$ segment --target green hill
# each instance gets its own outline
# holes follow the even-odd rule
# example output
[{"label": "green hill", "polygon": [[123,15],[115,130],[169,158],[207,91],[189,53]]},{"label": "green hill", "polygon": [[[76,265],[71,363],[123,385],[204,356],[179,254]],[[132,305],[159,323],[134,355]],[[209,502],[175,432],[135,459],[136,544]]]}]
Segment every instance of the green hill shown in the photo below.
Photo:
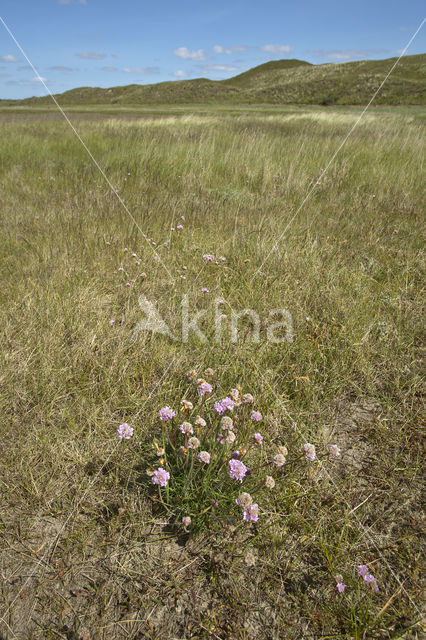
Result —
[{"label": "green hill", "polygon": [[[136,84],[105,89],[88,87],[77,88],[55,96],[61,105],[92,104],[193,104],[197,103],[230,104],[244,103],[253,104],[320,104],[355,105],[366,104],[392,67],[397,58],[390,58],[385,60],[370,60],[333,64],[314,65],[300,60],[282,60],[267,62],[227,80],[215,81],[203,78],[146,85]],[[378,104],[425,104],[426,53],[403,57],[387,80],[375,101]],[[51,103],[51,97],[43,97],[12,101],[2,101],[2,104],[19,105],[42,105]]]}]

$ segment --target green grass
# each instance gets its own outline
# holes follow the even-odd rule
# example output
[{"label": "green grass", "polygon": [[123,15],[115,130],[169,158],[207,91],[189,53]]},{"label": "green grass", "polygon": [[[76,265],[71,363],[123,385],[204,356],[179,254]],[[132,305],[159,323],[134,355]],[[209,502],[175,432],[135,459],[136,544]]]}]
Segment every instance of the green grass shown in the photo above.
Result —
[{"label": "green grass", "polygon": [[[368,112],[290,226],[286,226],[358,116],[359,109],[205,107],[142,110],[127,114],[95,114],[89,106],[76,106],[72,121],[170,272],[166,271],[65,122],[50,113],[0,113],[0,216],[2,285],[0,296],[2,370],[0,374],[1,450],[0,516],[2,576],[0,632],[6,637],[37,638],[116,638],[367,639],[420,638],[421,564],[420,470],[423,245],[422,238],[424,115],[420,109],[377,108]],[[242,526],[240,511],[230,504],[219,521],[202,520],[195,536],[175,529],[175,519],[154,496],[147,470],[156,460],[154,441],[162,436],[157,410],[166,404],[176,408],[191,391],[185,372],[194,367],[200,376],[208,366],[216,370],[215,397],[222,397],[234,386],[256,396],[268,460],[279,444],[287,444],[290,462],[297,460],[304,441],[313,442],[321,453],[331,441],[342,447],[342,459],[310,466],[303,460],[289,464],[270,497],[259,500],[261,516],[257,525]],[[187,343],[135,330],[142,318],[139,296],[154,302],[172,331],[179,336],[182,295],[189,295],[191,314],[207,308],[202,327],[208,341],[204,344],[191,332]],[[230,309],[253,308],[266,320],[271,309],[285,307],[293,317],[294,341],[275,344],[267,341],[267,321],[262,323],[259,344],[251,342],[250,324],[241,319],[238,343],[230,341]],[[227,300],[221,345],[214,340],[212,299],[217,296]],[[380,583],[376,595],[357,577],[357,564],[368,564]],[[118,445],[116,429],[125,420],[135,428],[134,438]],[[204,264],[204,252],[227,258],[218,264]],[[341,574],[348,588],[338,595],[334,575]],[[210,484],[193,501],[204,505]],[[174,498],[187,500],[192,496],[177,487]],[[183,232],[169,231],[185,216]],[[246,564],[249,550],[257,559],[254,568]]]},{"label": "green grass", "polygon": [[[146,85],[133,85],[119,86],[106,89],[91,87],[80,87],[56,96],[60,105],[120,105],[197,104],[201,103],[216,104],[278,104],[361,105],[367,104],[398,58],[382,60],[368,60],[335,64],[312,65],[302,60],[281,60],[264,63],[228,80],[216,81],[202,78]],[[403,56],[392,72],[375,100],[375,104],[404,105],[425,105],[424,83],[426,54]],[[35,106],[51,104],[51,97],[47,97],[2,101],[5,106],[30,105]]]}]

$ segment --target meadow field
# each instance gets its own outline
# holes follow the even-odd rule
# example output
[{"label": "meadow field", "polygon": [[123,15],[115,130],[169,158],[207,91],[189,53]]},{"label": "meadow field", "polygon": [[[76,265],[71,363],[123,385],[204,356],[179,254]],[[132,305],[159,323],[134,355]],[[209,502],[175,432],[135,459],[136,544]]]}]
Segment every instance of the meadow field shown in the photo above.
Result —
[{"label": "meadow field", "polygon": [[[423,295],[424,107],[370,108],[329,166],[329,162],[361,113],[351,107],[198,107],[72,107],[68,116],[105,175],[100,172],[69,125],[53,109],[0,109],[1,400],[0,463],[0,638],[85,640],[214,638],[235,640],[418,639],[422,637],[422,533],[425,518],[421,508]],[[195,422],[198,414],[208,423],[195,431],[211,462],[200,462],[178,425]],[[214,408],[222,397],[235,399],[227,414],[235,423],[221,443],[222,406]],[[252,492],[260,509],[256,517],[234,502],[241,492]],[[227,463],[240,458],[249,468],[242,482],[227,471]],[[151,331],[144,320],[153,308],[168,330]],[[158,463],[171,475],[164,490],[154,484]],[[183,314],[191,319],[204,310],[196,330],[182,332]],[[271,333],[275,310],[285,310],[285,322]],[[172,425],[157,414],[165,406],[177,413]],[[119,439],[118,428],[127,423],[134,435]]]}]

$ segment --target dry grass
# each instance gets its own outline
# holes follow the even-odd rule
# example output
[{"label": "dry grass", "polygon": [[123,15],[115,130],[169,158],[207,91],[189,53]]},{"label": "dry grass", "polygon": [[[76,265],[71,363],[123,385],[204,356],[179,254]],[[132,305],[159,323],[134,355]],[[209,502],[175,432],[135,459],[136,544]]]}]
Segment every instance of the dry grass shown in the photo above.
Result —
[{"label": "dry grass", "polygon": [[[0,120],[1,244],[2,284],[1,454],[1,633],[4,638],[102,638],[363,639],[420,638],[422,515],[420,511],[422,290],[422,152],[424,133],[420,120],[403,113],[377,110],[362,123],[263,266],[278,237],[358,114],[348,112],[307,112],[303,118],[246,112],[131,120],[120,118],[75,121],[81,134],[145,233],[157,242],[155,249],[171,274],[172,281],[66,125],[45,115]],[[272,444],[284,440],[294,453],[306,439],[322,448],[333,438],[343,449],[342,461],[314,474],[306,470],[298,482],[281,483],[256,528],[241,528],[235,514],[193,537],[174,530],[152,495],[145,469],[152,461],[152,440],[160,432],[155,412],[166,403],[176,407],[187,391],[186,371],[195,366],[200,372],[213,366],[223,393],[237,384],[255,396],[265,417],[264,434]],[[266,317],[270,309],[284,306],[293,314],[294,342],[277,345],[266,342],[264,326],[257,346],[246,337],[233,345],[226,331],[221,345],[214,342],[211,313],[203,326],[209,342],[202,345],[192,333],[188,344],[134,330],[141,318],[140,294],[155,302],[170,327],[178,334],[181,297],[188,293],[193,313],[221,295],[236,309],[251,307]],[[357,564],[369,563],[380,583],[380,594],[369,591],[357,576]],[[135,427],[135,437],[124,446],[117,446],[116,427],[125,420]],[[227,257],[222,265],[204,265],[204,252]],[[336,591],[334,574],[342,574],[348,587],[342,597]],[[258,563],[252,569],[243,561],[247,550],[254,550]],[[186,218],[183,233],[172,233],[182,214]],[[130,257],[135,250],[142,264]]]}]

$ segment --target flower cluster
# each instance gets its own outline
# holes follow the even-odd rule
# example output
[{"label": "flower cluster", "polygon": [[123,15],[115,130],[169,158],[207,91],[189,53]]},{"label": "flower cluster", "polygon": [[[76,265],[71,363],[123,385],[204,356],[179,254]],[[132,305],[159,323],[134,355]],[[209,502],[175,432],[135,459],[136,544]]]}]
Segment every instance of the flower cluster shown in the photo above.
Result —
[{"label": "flower cluster", "polygon": [[358,565],[359,574],[363,579],[366,584],[375,592],[379,591],[377,580],[366,565]]},{"label": "flower cluster", "polygon": [[[155,471],[148,470],[153,484],[159,488],[167,487],[164,498],[159,490],[159,501],[167,500],[167,509],[174,512],[178,523],[186,529],[192,522],[192,529],[213,510],[219,515],[222,509],[229,509],[230,502],[228,496],[234,496],[230,503],[240,507],[241,523],[254,523],[258,521],[261,513],[260,503],[272,493],[288,467],[293,468],[298,456],[291,457],[288,464],[289,449],[282,444],[272,448],[265,433],[254,430],[264,418],[257,408],[252,394],[243,392],[239,385],[234,385],[223,398],[214,397],[215,372],[208,367],[201,378],[196,369],[189,370],[186,375],[189,385],[177,411],[168,405],[159,409],[158,415],[161,425],[162,447],[154,440],[159,466]],[[317,457],[315,445],[306,442],[302,448],[307,461],[315,461]],[[127,424],[119,427],[119,437],[128,439],[133,431]],[[339,446],[328,445],[328,454],[336,458],[340,455]],[[338,590],[342,593],[345,587],[342,581],[338,581]],[[373,589],[377,586],[374,577],[368,577]]]}]

